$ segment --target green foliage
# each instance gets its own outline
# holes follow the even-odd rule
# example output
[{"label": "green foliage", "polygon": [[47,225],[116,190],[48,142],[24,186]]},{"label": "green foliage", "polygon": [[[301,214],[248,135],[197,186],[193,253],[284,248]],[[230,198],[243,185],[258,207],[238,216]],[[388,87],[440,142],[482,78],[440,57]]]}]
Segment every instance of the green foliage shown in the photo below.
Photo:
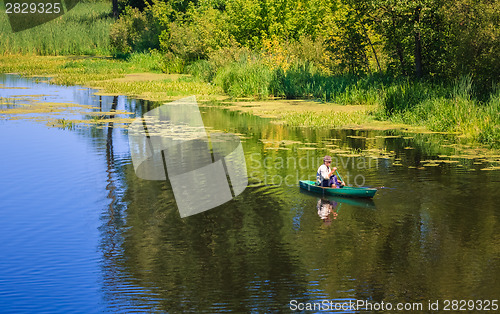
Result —
[{"label": "green foliage", "polygon": [[[223,15],[220,11],[210,7],[196,7],[190,6],[186,13],[178,15],[175,19],[169,15],[162,15],[155,13],[159,18],[159,23],[164,26],[159,39],[162,50],[173,54],[183,59],[186,63],[201,59],[207,59],[209,54],[214,51],[230,45],[234,43],[227,26],[224,21]],[[158,12],[157,8],[153,7],[152,10]],[[169,9],[165,6],[164,10]]]},{"label": "green foliage", "polygon": [[314,66],[323,73],[331,73],[333,66],[333,56],[328,46],[324,37],[322,36],[313,37],[309,35],[302,35],[295,41],[289,42],[286,51],[291,55],[304,62],[307,62]]},{"label": "green foliage", "polygon": [[127,59],[128,62],[137,66],[145,71],[152,72],[162,72],[163,66],[163,55],[156,50],[152,50],[148,53],[131,53]]},{"label": "green foliage", "polygon": [[162,57],[161,68],[162,72],[167,73],[183,73],[185,68],[185,63],[186,63],[184,59],[172,53],[167,53]]},{"label": "green foliage", "polygon": [[304,97],[311,97],[316,90],[318,80],[316,76],[317,72],[315,68],[311,63],[305,62],[296,62],[285,72],[281,69],[278,69],[276,84],[279,88],[279,96],[282,95],[289,99]]},{"label": "green foliage", "polygon": [[149,11],[141,12],[138,8],[127,7],[124,13],[112,26],[110,32],[110,41],[116,55],[117,54],[127,54],[133,51],[144,51],[151,48],[159,48],[159,42],[158,38],[159,34],[159,23],[154,18],[153,14]]},{"label": "green foliage", "polygon": [[[500,7],[493,1],[457,0],[393,1],[338,0],[333,2],[318,0],[209,0],[197,1],[185,0],[163,1],[122,0],[121,4],[131,4],[112,25],[110,2],[84,2],[60,18],[33,29],[10,35],[5,14],[0,14],[0,53],[73,54],[111,54],[128,56],[129,63],[147,71],[192,74],[196,79],[188,78],[200,86],[220,88],[233,97],[258,97],[310,98],[342,104],[379,105],[378,117],[427,126],[434,130],[460,132],[481,142],[492,143],[499,140],[499,106],[498,79],[500,72]],[[71,72],[75,77],[58,78],[65,82],[88,79],[95,80],[114,77],[126,71],[109,60],[109,72],[104,73],[99,61],[80,60],[65,64],[60,70]],[[447,83],[457,77],[463,77],[452,84]]]},{"label": "green foliage", "polygon": [[449,52],[452,57],[446,66],[450,68],[449,75],[452,76],[472,74],[476,83],[474,87],[481,98],[486,99],[500,76],[500,29],[498,25],[500,21],[500,7],[496,1],[482,1],[460,0],[448,3],[442,9],[445,13],[445,22],[448,26],[449,38],[447,45]]},{"label": "green foliage", "polygon": [[493,145],[500,146],[500,89],[498,85],[495,90],[491,95],[490,99],[488,101],[487,105],[482,108],[484,112],[482,120],[478,121],[479,125],[480,133],[478,137],[478,141],[485,143],[489,143]]},{"label": "green foliage", "polygon": [[395,85],[388,88],[385,94],[383,105],[385,110],[388,115],[392,114],[396,112],[401,112],[405,110],[410,109],[421,103],[423,101],[432,97],[433,89],[427,84],[416,82],[407,81],[402,84]]},{"label": "green foliage", "polygon": [[276,96],[283,96],[287,98],[312,98],[341,104],[370,105],[379,104],[381,97],[381,91],[383,91],[385,85],[389,84],[393,80],[386,76],[369,76],[361,77],[345,75],[336,75],[334,76],[323,73],[310,63],[297,61],[287,71],[277,70],[276,81],[274,90],[277,91]]},{"label": "green foliage", "polygon": [[215,70],[223,67],[229,64],[246,58],[251,55],[251,51],[247,48],[243,47],[239,47],[238,45],[232,45],[227,47],[223,47],[210,53],[209,57],[209,61],[212,67],[211,68]]},{"label": "green foliage", "polygon": [[472,81],[470,75],[456,80],[452,86],[448,87],[435,88],[435,86],[428,84],[418,84],[419,87],[414,89],[407,89],[407,85],[398,89],[405,90],[404,94],[406,99],[411,100],[411,105],[406,106],[397,112],[393,111],[389,117],[393,120],[398,120],[402,122],[417,125],[422,125],[428,127],[431,131],[448,132],[456,132],[464,135],[471,139],[485,144],[496,145],[500,144],[500,117],[498,113],[500,112],[500,93],[492,94],[490,99],[483,103],[472,97]]},{"label": "green foliage", "polygon": [[212,80],[214,74],[215,74],[213,70],[212,65],[209,61],[205,60],[198,60],[193,63],[187,66],[186,68],[186,72],[192,75],[197,78],[207,82]]},{"label": "green foliage", "polygon": [[323,22],[334,6],[328,2],[313,0],[308,0],[304,1],[298,0],[283,1],[279,0],[228,0],[226,7],[227,19],[230,26],[231,33],[239,44],[252,48],[261,48],[262,40],[275,36],[285,40],[297,40],[302,36],[308,35],[314,38],[324,33],[324,27]]},{"label": "green foliage", "polygon": [[[493,27],[498,20],[498,8],[487,1],[476,3],[471,0],[445,1],[430,0],[413,2],[386,0],[377,1],[343,0],[328,2],[317,0],[294,0],[288,1],[268,0],[186,1],[166,2],[155,0],[152,6],[145,8],[145,13],[149,9],[162,30],[159,39],[161,50],[167,54],[165,69],[181,71],[197,60],[208,60],[211,65],[209,72],[215,72],[222,66],[214,65],[217,52],[232,47],[244,47],[263,55],[271,69],[281,68],[285,73],[293,62],[308,62],[323,74],[333,74],[337,77],[349,75],[358,77],[375,72],[387,73],[391,75],[443,80],[470,73],[474,76],[475,90],[485,98],[499,73],[498,28]],[[333,99],[324,84],[315,85],[323,87],[322,99]],[[284,95],[295,97],[306,93],[280,91]],[[403,91],[391,91],[390,98]],[[206,74],[209,80],[214,74]]]},{"label": "green foliage", "polygon": [[264,30],[261,16],[262,12],[261,1],[257,0],[232,0],[227,2],[227,12],[230,23],[232,27],[232,33],[238,43],[251,47],[257,46]]},{"label": "green foliage", "polygon": [[[383,97],[381,93],[386,85],[391,84],[392,80],[386,76],[373,76],[361,78],[347,75],[333,76],[324,74],[310,62],[296,61],[286,70],[279,68],[274,68],[267,63],[265,58],[254,55],[242,55],[238,61],[233,61],[217,68],[212,62],[204,63],[207,71],[213,71],[217,73],[213,81],[231,96],[236,97],[249,96],[263,98],[270,96],[283,97],[290,99],[301,98],[310,98],[343,104],[355,104],[370,105],[379,104]],[[197,64],[195,68],[200,70],[201,66]]]},{"label": "green foliage", "polygon": [[265,98],[273,94],[274,91],[271,89],[271,85],[274,79],[275,75],[274,71],[270,68],[257,56],[248,55],[247,58],[241,58],[239,61],[230,63],[218,69],[214,81],[218,85],[227,93],[234,97],[251,96]]},{"label": "green foliage", "polygon": [[332,34],[328,39],[328,49],[333,53],[334,57],[337,61],[337,70],[341,73],[347,73],[353,75],[357,75],[364,74],[369,71],[369,62],[366,49],[368,44],[367,39],[366,27],[362,24],[366,23],[363,19],[353,7],[347,5],[343,5],[334,16],[336,26]]}]

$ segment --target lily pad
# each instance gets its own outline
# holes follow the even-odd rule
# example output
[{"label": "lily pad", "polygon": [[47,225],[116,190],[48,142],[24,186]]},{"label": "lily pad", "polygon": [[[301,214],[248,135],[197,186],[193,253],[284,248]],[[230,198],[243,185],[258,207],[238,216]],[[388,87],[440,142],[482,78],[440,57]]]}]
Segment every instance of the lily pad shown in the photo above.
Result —
[{"label": "lily pad", "polygon": [[493,166],[491,167],[483,168],[480,170],[485,171],[500,170],[500,166]]}]

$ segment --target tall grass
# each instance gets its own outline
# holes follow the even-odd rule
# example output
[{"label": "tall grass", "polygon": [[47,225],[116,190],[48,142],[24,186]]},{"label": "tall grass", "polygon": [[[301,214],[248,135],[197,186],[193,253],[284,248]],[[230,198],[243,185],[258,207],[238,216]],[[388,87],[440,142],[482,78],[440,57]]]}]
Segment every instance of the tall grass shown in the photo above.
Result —
[{"label": "tall grass", "polygon": [[134,53],[130,54],[126,60],[130,64],[132,64],[140,68],[144,71],[153,72],[162,72],[163,68],[162,69],[163,56],[156,50],[149,53]]},{"label": "tall grass", "polygon": [[213,70],[213,66],[209,61],[205,60],[199,60],[191,64],[186,67],[186,71],[187,73],[192,75],[197,78],[208,82],[212,81],[215,74]]},{"label": "tall grass", "polygon": [[282,96],[289,98],[301,98],[306,97],[320,99],[327,102],[334,102],[339,104],[362,105],[371,105],[375,104],[380,100],[381,92],[386,84],[388,84],[387,77],[380,76],[376,80],[371,77],[360,77],[348,75],[327,75],[318,70],[310,64],[298,62],[289,67],[291,68],[278,77],[282,80],[277,84],[283,87]]},{"label": "tall grass", "polygon": [[339,76],[325,75],[310,63],[298,61],[293,63],[286,71],[279,67],[274,67],[270,65],[262,58],[250,55],[221,66],[217,68],[208,61],[199,61],[188,67],[188,71],[197,76],[209,80],[213,77],[212,81],[221,87],[229,95],[235,97],[249,96],[259,98],[266,98],[270,96],[288,98],[286,99],[307,98],[320,99],[327,102],[334,102],[342,104],[353,104],[372,105],[378,103],[381,99],[384,86],[390,83],[387,76],[381,76],[377,79],[370,77],[361,78],[347,75]]},{"label": "tall grass", "polygon": [[258,58],[247,57],[237,62],[232,62],[221,68],[217,71],[214,80],[215,84],[219,85],[225,92],[234,97],[253,96],[261,98],[265,98],[274,94],[273,83],[275,79],[275,72]]},{"label": "tall grass", "polygon": [[[488,101],[482,102],[472,96],[473,82],[469,75],[456,80],[452,86],[446,87],[427,84],[416,84],[410,88],[406,85],[398,87],[387,96],[383,104],[388,119],[409,124],[425,126],[433,131],[446,132],[456,132],[475,141],[495,146],[500,146],[500,90],[496,89]],[[405,100],[410,99],[409,103],[399,106],[399,110],[392,110],[397,103],[393,99]]]},{"label": "tall grass", "polygon": [[311,98],[320,99],[327,102],[333,102],[341,104],[354,104],[371,105],[375,104],[380,100],[381,92],[386,84],[390,83],[386,77],[380,76],[376,79],[372,77],[361,77],[346,75],[327,75],[318,70],[310,63],[298,61],[291,65],[287,71],[278,70],[277,80],[276,84],[278,93],[276,96],[282,96],[286,98]]},{"label": "tall grass", "polygon": [[49,55],[108,55],[111,53],[109,41],[109,32],[110,26],[113,22],[111,15],[111,1],[98,1],[96,2],[80,2],[71,10],[60,17],[39,26],[16,33],[12,32],[5,10],[3,3],[0,6],[0,54],[15,54],[19,53],[26,54]]},{"label": "tall grass", "polygon": [[425,100],[444,96],[447,90],[438,84],[432,84],[425,82],[412,82],[407,80],[398,84],[394,84],[388,87],[384,94],[383,101],[384,110],[387,115],[389,115],[411,109]]}]

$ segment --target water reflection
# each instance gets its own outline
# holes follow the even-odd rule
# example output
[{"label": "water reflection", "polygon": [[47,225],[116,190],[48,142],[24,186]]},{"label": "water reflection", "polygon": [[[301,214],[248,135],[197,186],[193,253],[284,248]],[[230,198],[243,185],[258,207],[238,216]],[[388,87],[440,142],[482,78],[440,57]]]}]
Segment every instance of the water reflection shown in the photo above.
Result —
[{"label": "water reflection", "polygon": [[317,205],[318,215],[323,222],[327,225],[331,224],[332,220],[333,219],[337,219],[338,213],[338,211],[340,208],[339,204],[335,201],[322,198],[318,198]]},{"label": "water reflection", "polygon": [[[334,196],[323,196],[320,198],[316,197],[317,201],[316,207],[319,218],[327,225],[331,224],[332,220],[336,220],[339,216],[341,208],[345,207],[345,211],[351,209],[356,210],[356,207],[361,208],[372,209],[372,210],[376,209],[375,202],[371,199],[365,199],[353,198]],[[305,195],[316,196],[315,194],[304,191],[300,192]]]}]

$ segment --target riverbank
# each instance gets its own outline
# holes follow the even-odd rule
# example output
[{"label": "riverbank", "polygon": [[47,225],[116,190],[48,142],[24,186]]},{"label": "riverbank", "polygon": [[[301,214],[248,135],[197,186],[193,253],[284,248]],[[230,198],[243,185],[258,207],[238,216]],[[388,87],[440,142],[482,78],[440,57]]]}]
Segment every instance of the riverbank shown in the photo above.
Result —
[{"label": "riverbank", "polygon": [[217,106],[249,113],[262,117],[271,118],[273,122],[294,126],[345,128],[352,128],[361,127],[369,129],[408,129],[412,126],[387,122],[376,121],[374,114],[379,108],[375,105],[341,105],[310,100],[293,100],[277,99],[273,100],[233,99],[226,95],[221,88],[187,74],[163,74],[159,69],[160,59],[153,54],[136,54],[127,60],[122,60],[105,57],[51,56],[38,56],[8,55],[0,56],[0,73],[17,73],[24,76],[43,77],[50,77],[50,82],[54,84],[67,85],[79,85],[99,89],[101,95],[122,95],[154,101],[168,101],[185,96],[196,95],[198,100],[202,102],[217,101]]},{"label": "riverbank", "polygon": [[[50,77],[50,83],[64,85],[79,85],[99,89],[101,95],[121,95],[154,101],[169,101],[185,96],[196,95],[198,100],[206,105],[212,105],[250,113],[261,117],[270,118],[273,122],[291,126],[337,128],[376,129],[381,130],[395,129],[416,132],[437,132],[455,134],[471,142],[493,146],[498,145],[498,110],[500,94],[494,94],[485,105],[481,106],[467,94],[470,86],[464,83],[453,90],[454,95],[445,97],[443,89],[435,91],[429,90],[429,86],[421,83],[397,85],[384,88],[377,92],[377,101],[366,102],[328,103],[312,100],[275,99],[265,100],[254,98],[239,99],[228,96],[220,86],[188,74],[166,74],[161,72],[161,55],[153,53],[140,54],[133,54],[127,59],[117,59],[109,57],[9,55],[0,56],[0,73],[17,73],[24,76]],[[417,96],[423,99],[416,103]],[[410,105],[414,107],[401,108]]]},{"label": "riverbank", "polygon": [[376,130],[410,130],[414,132],[429,132],[426,128],[400,123],[376,120],[375,114],[379,111],[379,107],[375,105],[342,105],[331,103],[327,103],[320,101],[293,99],[292,100],[282,99],[275,99],[273,100],[236,101],[228,100],[223,102],[225,108],[238,111],[252,114],[260,117],[272,119],[272,123],[298,127],[315,127],[334,128]]},{"label": "riverbank", "polygon": [[109,57],[67,56],[0,55],[0,73],[17,73],[24,76],[50,77],[50,83],[62,85],[79,85],[99,89],[103,94],[122,95],[155,101],[166,101],[178,98],[183,96],[196,95],[202,100],[213,100],[221,98],[222,90],[208,83],[197,80],[189,75],[169,74],[162,74],[158,67],[158,56],[151,54],[136,54],[127,60],[116,59]]}]

